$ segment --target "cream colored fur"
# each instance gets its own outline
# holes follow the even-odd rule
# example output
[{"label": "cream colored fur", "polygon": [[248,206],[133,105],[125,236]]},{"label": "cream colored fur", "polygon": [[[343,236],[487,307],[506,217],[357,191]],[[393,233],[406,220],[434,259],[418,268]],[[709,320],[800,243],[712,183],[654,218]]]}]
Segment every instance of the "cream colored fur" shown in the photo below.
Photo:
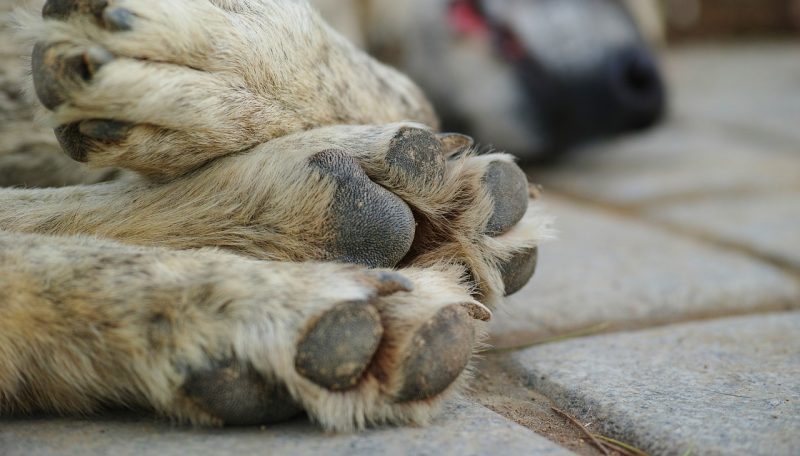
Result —
[{"label": "cream colored fur", "polygon": [[[111,32],[78,14],[66,21],[42,21],[31,15],[19,15],[29,37],[48,43],[67,57],[101,45],[117,56],[88,82],[73,80],[63,86],[67,101],[47,116],[56,124],[106,118],[132,123],[125,141],[93,143],[89,165],[124,167],[144,175],[112,183],[38,190],[0,189],[0,313],[0,414],[46,410],[84,414],[107,404],[145,406],[171,417],[199,424],[225,424],[183,392],[188,375],[230,358],[251,366],[266,380],[283,386],[310,416],[327,429],[351,430],[378,423],[427,423],[443,401],[463,387],[466,372],[435,397],[408,402],[394,401],[414,335],[442,308],[460,305],[474,318],[476,335],[504,294],[500,263],[549,237],[549,222],[533,201],[525,217],[511,230],[495,239],[482,233],[494,204],[482,181],[489,162],[511,160],[504,154],[476,156],[469,152],[449,161],[441,181],[406,175],[387,165],[388,143],[401,128],[437,128],[428,101],[406,77],[370,59],[326,26],[302,1],[243,0],[185,1],[130,0],[119,2],[141,18],[132,32]],[[309,165],[310,156],[330,148],[346,152],[373,181],[399,197],[431,226],[429,234],[415,240],[416,255],[405,260],[398,274],[351,265],[317,262],[328,259],[325,245],[332,235],[329,211],[335,197],[333,180]],[[341,302],[364,301],[380,315],[383,338],[369,369],[353,389],[329,391],[297,373],[294,362],[297,346],[315,320]],[[410,281],[414,290],[386,289],[385,274]],[[467,284],[465,266],[473,275]]]},{"label": "cream colored fur", "polygon": [[156,0],[141,0],[124,5],[140,18],[135,35],[106,30],[83,16],[65,21],[42,21],[34,14],[17,14],[20,30],[31,41],[53,42],[63,56],[79,54],[98,43],[119,58],[100,69],[89,86],[75,79],[63,89],[69,93],[69,101],[44,117],[55,126],[82,120],[110,118],[135,124],[126,141],[114,145],[102,144],[102,153],[89,153],[90,166],[121,166],[161,180],[178,176],[216,157],[245,150],[279,136],[332,124],[378,124],[410,119],[436,127],[436,115],[423,94],[410,80],[395,70],[367,57],[322,21],[304,1],[167,2]]}]

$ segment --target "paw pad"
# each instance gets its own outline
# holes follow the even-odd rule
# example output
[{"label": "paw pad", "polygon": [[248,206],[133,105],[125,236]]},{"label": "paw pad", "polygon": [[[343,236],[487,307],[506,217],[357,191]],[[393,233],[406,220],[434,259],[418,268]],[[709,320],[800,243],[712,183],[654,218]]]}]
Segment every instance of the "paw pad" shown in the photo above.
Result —
[{"label": "paw pad", "polygon": [[503,279],[505,294],[507,296],[517,292],[525,286],[535,272],[538,260],[538,249],[535,247],[522,250],[516,253],[509,259],[501,264],[500,269]]},{"label": "paw pad", "polygon": [[47,0],[42,9],[42,17],[46,19],[61,20],[66,20],[74,13],[89,15],[95,18],[108,29],[114,31],[122,31],[131,30],[135,16],[129,9],[118,7],[109,7],[109,0]]},{"label": "paw pad", "polygon": [[327,249],[334,260],[374,267],[393,267],[404,257],[409,250],[414,237],[415,221],[410,208],[397,196],[371,181],[355,161],[344,152],[339,150],[328,150],[313,155],[308,163],[314,168],[333,179],[336,184],[336,191],[330,208],[331,232],[336,234]]},{"label": "paw pad", "polygon": [[88,144],[87,137],[81,134],[79,122],[60,126],[54,129],[55,135],[63,151],[74,160],[85,164],[88,160],[87,154]]},{"label": "paw pad", "polygon": [[410,354],[404,362],[402,371],[405,377],[402,387],[395,397],[396,402],[405,402],[429,399],[441,393],[456,380],[468,363],[471,356],[475,336],[471,318],[463,306],[453,305],[442,309],[429,321],[417,330],[410,343],[409,350]]},{"label": "paw pad", "polygon": [[79,0],[47,0],[42,9],[42,17],[49,19],[57,19],[62,20],[68,18],[71,13],[80,9],[81,9],[83,2]]},{"label": "paw pad", "polygon": [[433,188],[443,181],[445,170],[445,160],[442,143],[435,134],[425,129],[409,127],[404,127],[399,130],[391,142],[386,157],[386,161],[389,168],[402,173],[405,181],[426,188]]},{"label": "paw pad", "polygon": [[528,206],[528,181],[524,173],[516,164],[506,161],[495,161],[489,165],[483,179],[487,189],[494,203],[494,210],[485,230],[486,234],[493,236],[497,236],[506,232],[521,220],[525,214]]},{"label": "paw pad", "polygon": [[347,302],[338,305],[324,314],[314,325],[298,344],[295,360],[295,367],[302,376],[327,389],[337,391],[351,388],[356,385],[366,369],[379,345],[383,332],[380,317],[375,309],[364,302]]},{"label": "paw pad", "polygon": [[234,361],[228,361],[219,364],[208,370],[195,373],[188,378],[183,387],[183,393],[202,409],[227,425],[255,425],[284,421],[301,413],[302,409],[292,398],[283,385],[269,383],[251,367]]},{"label": "paw pad", "polygon": [[79,123],[79,133],[95,139],[107,141],[118,141],[124,139],[130,131],[131,126],[129,123],[110,120],[86,120]]}]

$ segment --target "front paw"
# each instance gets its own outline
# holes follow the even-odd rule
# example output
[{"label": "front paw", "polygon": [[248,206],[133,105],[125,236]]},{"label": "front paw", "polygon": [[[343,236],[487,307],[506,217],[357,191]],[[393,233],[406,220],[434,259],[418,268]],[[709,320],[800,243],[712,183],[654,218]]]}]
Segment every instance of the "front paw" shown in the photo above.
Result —
[{"label": "front paw", "polygon": [[[490,312],[466,294],[458,284],[455,271],[443,272],[408,270],[402,274],[340,266],[320,277],[306,294],[317,294],[320,299],[287,301],[283,310],[273,305],[265,307],[255,303],[230,303],[224,314],[247,316],[244,321],[233,317],[222,337],[231,339],[232,351],[189,370],[168,411],[173,416],[185,417],[196,423],[222,425],[254,425],[285,420],[304,411],[328,429],[351,430],[374,424],[426,423],[443,401],[457,390],[482,332],[476,319],[488,319]],[[348,288],[362,294],[362,299],[352,299],[326,288],[332,285]]]},{"label": "front paw", "polygon": [[[325,259],[352,262],[373,266],[434,268],[456,264],[465,270],[464,280],[470,283],[476,296],[493,307],[504,295],[512,294],[524,286],[534,273],[538,257],[538,245],[550,236],[550,218],[543,214],[524,173],[507,154],[495,153],[479,155],[474,152],[470,139],[460,135],[437,134],[421,124],[400,123],[375,126],[344,126],[323,128],[277,140],[271,146],[291,150],[331,149],[318,155],[331,163],[348,163],[337,168],[317,168],[322,178],[335,180],[339,189],[343,182],[358,182],[358,190],[338,191],[329,206],[325,229],[335,239],[352,240],[325,245],[322,249],[330,254]],[[292,200],[300,201],[301,195],[290,195]],[[379,202],[378,195],[384,195],[387,202]],[[381,263],[372,262],[373,257],[382,259]]]},{"label": "front paw", "polygon": [[[510,156],[502,153],[476,154],[469,141],[462,138],[455,144],[449,135],[437,135],[426,129],[412,129],[413,135],[406,132],[390,144],[389,152],[400,151],[410,157],[433,153],[438,157],[445,157],[433,167],[423,164],[415,168],[416,178],[403,183],[388,177],[400,174],[388,160],[384,169],[375,172],[375,178],[384,185],[401,195],[414,212],[417,222],[414,241],[408,255],[401,261],[400,265],[433,268],[443,264],[459,264],[466,269],[465,279],[472,284],[474,296],[494,307],[502,296],[513,294],[524,286],[534,274],[538,257],[538,244],[550,237],[550,218],[542,214],[524,173],[514,162]],[[421,142],[420,136],[428,138]]]},{"label": "front paw", "polygon": [[20,16],[21,29],[37,41],[31,58],[35,91],[56,127],[56,134],[65,152],[75,159],[96,166],[125,167],[163,182],[180,176],[218,157],[246,150],[276,137],[325,125],[394,121],[408,118],[435,124],[435,117],[421,92],[402,75],[377,63],[330,31],[305,2],[186,0],[47,0],[42,12],[43,21]]},{"label": "front paw", "polygon": [[98,166],[120,166],[163,179],[182,174],[217,156],[250,147],[260,142],[260,138],[247,136],[246,111],[237,108],[255,104],[239,74],[220,71],[227,61],[214,37],[228,32],[231,47],[242,46],[232,22],[233,14],[214,6],[212,2],[162,2],[150,0],[128,1],[48,0],[42,10],[43,22],[32,21],[25,26],[37,41],[32,54],[32,75],[37,96],[57,125],[55,133],[64,151],[75,160]]}]

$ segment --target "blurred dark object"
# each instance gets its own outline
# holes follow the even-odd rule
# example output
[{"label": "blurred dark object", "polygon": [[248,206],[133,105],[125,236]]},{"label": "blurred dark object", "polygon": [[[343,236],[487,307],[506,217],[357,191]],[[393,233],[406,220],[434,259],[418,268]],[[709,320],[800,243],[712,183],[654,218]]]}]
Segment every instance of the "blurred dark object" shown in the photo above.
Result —
[{"label": "blurred dark object", "polygon": [[800,0],[664,0],[665,12],[667,21],[669,38],[677,40],[697,38],[751,37],[760,36],[800,35]]},{"label": "blurred dark object", "polygon": [[667,108],[667,90],[657,56],[650,44],[662,41],[661,15],[654,0],[315,0],[314,4],[334,27],[382,61],[398,68],[412,78],[428,95],[440,116],[443,130],[467,133],[483,146],[509,152],[528,162],[555,161],[576,146],[646,129],[661,120]]}]

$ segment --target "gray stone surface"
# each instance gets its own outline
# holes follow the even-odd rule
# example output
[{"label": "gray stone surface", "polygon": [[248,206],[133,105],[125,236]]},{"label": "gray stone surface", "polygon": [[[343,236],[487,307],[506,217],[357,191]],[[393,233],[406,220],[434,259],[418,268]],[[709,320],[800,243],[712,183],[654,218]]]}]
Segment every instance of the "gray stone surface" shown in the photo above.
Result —
[{"label": "gray stone surface", "polygon": [[794,96],[800,88],[800,41],[795,40],[783,42],[739,43],[725,45],[715,44],[685,46],[668,53],[666,68],[673,88],[671,102],[674,110],[678,113],[709,124],[715,123],[728,128],[732,136],[751,140],[759,139],[767,143],[782,143],[792,147],[795,153],[800,153],[797,146],[800,141],[800,97]]},{"label": "gray stone surface", "polygon": [[800,191],[800,146],[790,150],[779,150],[777,146],[763,143],[760,139],[735,137],[728,131],[697,124],[691,119],[671,119],[668,124],[644,134],[603,144],[576,152],[569,162],[560,167],[543,170],[531,170],[529,174],[532,180],[543,183],[546,188],[578,196],[589,200],[634,208],[660,202],[730,194],[743,194],[768,191]]},{"label": "gray stone surface", "polygon": [[671,204],[655,206],[646,212],[654,219],[683,227],[688,227],[710,238],[744,246],[763,256],[771,258],[786,264],[800,271],[800,192],[794,193],[741,195],[726,197],[706,198],[694,201],[685,201]]},{"label": "gray stone surface", "polygon": [[491,326],[494,345],[501,347],[513,347],[587,329],[611,330],[726,315],[795,308],[800,308],[800,286],[796,279],[778,269],[742,254],[719,249],[704,243],[675,235],[639,221],[569,202],[546,193],[544,200],[555,217],[560,239],[541,246],[538,272],[526,287],[495,311]]},{"label": "gray stone surface", "polygon": [[184,455],[202,456],[271,454],[276,455],[382,455],[491,455],[495,454],[529,456],[541,455],[566,456],[572,453],[536,434],[507,420],[479,405],[465,402],[456,402],[448,407],[441,418],[428,428],[391,428],[372,430],[359,434],[327,434],[303,420],[267,428],[204,430],[180,428],[151,418],[120,415],[91,419],[66,419],[50,418],[15,420],[0,420],[0,456],[36,456],[43,455],[76,456],[107,455],[122,456],[157,455],[161,456]]},{"label": "gray stone surface", "polygon": [[565,409],[592,423],[604,434],[627,441],[655,455],[682,455],[689,451],[695,455],[800,455],[800,313],[790,313],[732,318],[664,327],[645,331],[584,338],[537,347],[515,354],[515,359],[527,370],[529,384],[545,394]]}]

